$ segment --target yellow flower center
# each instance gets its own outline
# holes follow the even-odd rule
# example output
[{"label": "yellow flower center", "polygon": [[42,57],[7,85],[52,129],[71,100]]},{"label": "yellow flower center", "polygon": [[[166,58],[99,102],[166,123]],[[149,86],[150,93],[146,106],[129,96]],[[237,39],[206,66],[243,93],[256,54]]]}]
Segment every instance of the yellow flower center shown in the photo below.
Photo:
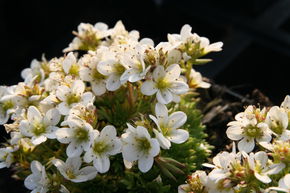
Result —
[{"label": "yellow flower center", "polygon": [[92,71],[94,80],[95,80],[105,79],[105,76],[98,72],[97,69],[93,69],[93,73]]},{"label": "yellow flower center", "polygon": [[156,82],[156,87],[160,90],[162,90],[170,87],[170,82],[169,82],[164,78],[159,78]]},{"label": "yellow flower center", "polygon": [[10,100],[8,101],[6,101],[2,103],[2,107],[4,111],[6,111],[14,107],[14,105],[12,101]]},{"label": "yellow flower center", "polygon": [[245,126],[244,131],[246,136],[254,138],[258,138],[262,136],[263,134],[262,130],[258,127],[250,125],[246,127]]},{"label": "yellow flower center", "polygon": [[73,64],[70,69],[69,72],[69,74],[76,75],[78,75],[79,71],[79,65],[75,64]]},{"label": "yellow flower center", "polygon": [[97,141],[99,142],[95,142],[93,148],[93,152],[97,154],[102,154],[110,150],[110,146],[104,141]]},{"label": "yellow flower center", "polygon": [[42,134],[46,132],[46,128],[45,125],[44,125],[41,123],[35,123],[33,126],[32,133],[36,136],[40,136]]},{"label": "yellow flower center", "polygon": [[89,134],[87,130],[83,128],[77,128],[74,132],[74,136],[77,141],[77,143],[81,143],[88,140],[89,138]]},{"label": "yellow flower center", "polygon": [[68,105],[70,105],[74,103],[76,103],[80,101],[80,96],[78,96],[75,94],[71,94],[67,96],[66,101]]},{"label": "yellow flower center", "polygon": [[151,144],[149,140],[147,138],[143,137],[142,138],[138,138],[136,139],[137,143],[137,149],[142,152],[146,154],[148,154],[151,148]]}]

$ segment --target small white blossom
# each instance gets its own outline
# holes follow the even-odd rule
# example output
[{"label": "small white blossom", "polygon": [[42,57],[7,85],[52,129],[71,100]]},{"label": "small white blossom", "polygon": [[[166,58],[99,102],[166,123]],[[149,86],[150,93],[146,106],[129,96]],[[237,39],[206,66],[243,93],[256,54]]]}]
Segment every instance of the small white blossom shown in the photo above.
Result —
[{"label": "small white blossom", "polygon": [[49,188],[49,183],[50,183],[46,173],[45,167],[41,165],[41,163],[37,161],[32,161],[31,164],[31,168],[32,174],[28,175],[24,182],[25,187],[33,191],[30,193],[44,193],[48,192]]},{"label": "small white blossom", "polygon": [[40,62],[35,59],[31,62],[30,68],[25,68],[21,73],[21,77],[24,79],[25,83],[30,83],[34,81],[38,81],[36,82],[41,83],[43,82],[45,78],[45,74],[44,70],[43,70]]},{"label": "small white blossom", "polygon": [[221,180],[226,178],[230,176],[230,172],[233,163],[240,162],[241,158],[241,157],[240,153],[237,154],[233,152],[232,153],[226,152],[222,152],[218,154],[213,158],[213,164],[215,165],[207,164],[203,164],[204,166],[214,168],[208,175],[211,180],[217,183]]},{"label": "small white blossom", "polygon": [[100,133],[98,132],[94,132],[94,136],[92,139],[91,143],[91,147],[87,151],[84,156],[84,161],[88,163],[93,162],[94,167],[96,168],[98,172],[102,173],[106,173],[109,169],[110,167],[110,163],[109,156],[114,155],[115,155],[121,152],[121,140],[115,135],[117,135],[116,130],[114,126],[109,125],[109,126],[104,127]]},{"label": "small white blossom", "polygon": [[183,184],[178,187],[178,193],[182,193],[199,192],[205,192],[207,189],[206,185],[208,184],[208,177],[205,171],[198,170],[193,173],[192,174],[192,175],[187,178],[187,184]]},{"label": "small white blossom", "polygon": [[259,143],[270,142],[272,138],[271,136],[272,132],[269,129],[267,124],[263,122],[260,122],[259,117],[257,120],[256,116],[258,116],[263,113],[256,109],[252,106],[248,106],[245,112],[237,114],[235,117],[236,121],[233,121],[229,123],[228,124],[229,127],[226,132],[227,136],[232,140],[236,140],[239,141],[238,146],[239,151],[251,152],[254,149],[255,145],[255,140]]},{"label": "small white blossom", "polygon": [[57,107],[59,111],[62,115],[68,115],[69,111],[72,107],[78,103],[86,104],[91,103],[93,102],[94,98],[92,93],[90,92],[85,92],[84,94],[85,89],[85,85],[81,80],[77,80],[75,81],[74,82],[70,89],[70,87],[63,85],[58,87],[56,94],[57,97],[61,102]]},{"label": "small white blossom", "polygon": [[158,155],[160,151],[160,149],[158,141],[150,136],[146,128],[139,126],[136,128],[128,124],[128,128],[125,133],[121,135],[122,139],[123,146],[122,151],[123,159],[129,161],[129,162],[138,161],[138,167],[140,171],[144,173],[150,170],[152,166],[154,161],[154,157]]},{"label": "small white blossom", "polygon": [[142,84],[141,91],[144,95],[146,95],[150,96],[155,94],[156,92],[157,99],[159,103],[166,104],[170,103],[173,99],[175,95],[178,95],[183,94],[187,92],[189,88],[187,84],[184,82],[179,80],[181,71],[180,66],[177,64],[172,64],[164,70],[164,66],[157,66],[153,73],[153,80],[147,80]]},{"label": "small white blossom", "polygon": [[192,34],[192,27],[189,25],[187,24],[183,26],[180,32],[180,34],[168,34],[168,39],[169,43],[170,43],[177,47],[183,44],[199,44],[200,49],[202,50],[203,54],[206,54],[212,52],[217,52],[222,50],[223,43],[222,42],[218,42],[211,44],[210,43],[208,39],[208,38],[198,36],[196,33]]},{"label": "small white blossom", "polygon": [[268,157],[266,152],[260,151],[256,153],[252,153],[251,152],[249,156],[246,155],[247,160],[249,164],[250,169],[254,171],[254,174],[257,179],[264,183],[269,183],[272,181],[270,177],[268,175],[273,173],[269,171],[275,171],[270,169],[268,165]]},{"label": "small white blossom", "polygon": [[77,182],[76,183],[88,181],[93,179],[96,177],[97,173],[96,169],[92,166],[88,166],[81,168],[82,162],[82,161],[80,157],[70,157],[72,158],[68,158],[65,163],[63,161],[59,159],[55,159],[52,161],[64,178],[73,182]]},{"label": "small white blossom", "polygon": [[275,107],[271,107],[271,108],[267,114],[266,121],[266,122],[271,130],[280,138],[278,139],[285,141],[290,139],[290,130],[287,130],[289,122],[287,113],[282,109],[277,106],[273,106]]},{"label": "small white blossom", "polygon": [[34,106],[30,106],[28,109],[27,114],[27,120],[22,120],[20,123],[19,127],[22,135],[29,137],[31,137],[31,141],[34,145],[38,145],[44,142],[48,139],[46,138],[52,139],[56,139],[55,132],[58,129],[60,129],[56,126],[59,122],[61,117],[58,110],[56,109],[52,109],[46,112],[47,113],[43,116],[39,110]]},{"label": "small white blossom", "polygon": [[189,80],[188,81],[189,87],[194,88],[209,88],[210,86],[210,84],[206,82],[203,81],[202,78],[201,74],[193,69],[192,68],[189,76]]},{"label": "small white blossom", "polygon": [[62,123],[62,124],[66,124],[70,127],[66,128],[61,128],[57,130],[55,134],[58,141],[65,144],[69,144],[66,149],[66,153],[68,157],[74,157],[79,156],[82,154],[83,150],[87,151],[89,149],[90,145],[90,141],[92,140],[93,136],[93,129],[91,125],[87,123],[82,120],[76,119],[72,120],[69,120]]},{"label": "small white blossom", "polygon": [[76,35],[77,35],[69,45],[69,46],[62,51],[67,52],[77,50],[84,50],[82,49],[89,50],[89,49],[94,50],[100,43],[101,45],[101,40],[109,35],[110,35],[110,30],[108,30],[108,26],[103,23],[99,22],[94,25],[94,26],[90,24],[82,23],[78,26],[78,31]]},{"label": "small white blossom", "polygon": [[82,119],[82,120],[87,122],[88,123],[93,126],[95,126],[97,122],[97,117],[96,110],[97,112],[96,106],[92,103],[88,103],[87,105],[79,104],[76,105],[70,110],[69,115],[68,115],[66,120]]},{"label": "small white blossom", "polygon": [[106,91],[106,76],[105,76],[98,71],[97,68],[99,61],[97,57],[96,56],[86,55],[84,57],[79,60],[80,66],[80,77],[83,81],[90,82],[91,86],[92,86],[92,90],[95,95],[99,96],[105,93]]},{"label": "small white blossom", "polygon": [[18,91],[19,86],[17,85],[8,87],[1,86],[0,89],[0,124],[5,124],[9,120],[10,116],[14,114],[17,110],[21,111],[27,103],[27,101],[25,97]]},{"label": "small white blossom", "polygon": [[122,58],[122,63],[126,65],[128,68],[120,78],[122,82],[128,81],[131,82],[136,82],[144,78],[149,70],[150,68],[150,66],[146,67],[144,60],[144,47],[140,45],[137,45],[134,50],[135,51],[130,51],[124,54]]},{"label": "small white blossom", "polygon": [[9,168],[14,161],[13,154],[11,153],[15,151],[15,149],[11,147],[6,147],[4,148],[0,148],[0,169],[5,167]]},{"label": "small white blossom", "polygon": [[114,91],[120,88],[122,84],[126,82],[123,78],[122,78],[121,78],[128,67],[123,64],[115,53],[109,50],[105,51],[104,51],[103,55],[104,59],[98,63],[100,64],[97,65],[97,69],[102,75],[107,76],[108,76],[108,78],[106,82],[106,86],[107,90],[112,91]]},{"label": "small white blossom", "polygon": [[63,69],[66,74],[78,75],[79,67],[77,64],[77,60],[74,54],[72,53],[74,52],[70,52],[65,58],[62,63],[62,65]]},{"label": "small white blossom", "polygon": [[158,103],[157,103],[155,107],[155,111],[156,117],[152,115],[149,115],[152,120],[154,121],[158,128],[158,130],[155,129],[153,130],[160,145],[163,149],[169,149],[171,146],[171,142],[178,144],[184,143],[189,137],[189,135],[188,131],[181,129],[177,129],[180,128],[187,121],[187,117],[185,113],[180,111],[176,112],[173,113],[168,116],[168,110],[166,106],[162,104]]}]

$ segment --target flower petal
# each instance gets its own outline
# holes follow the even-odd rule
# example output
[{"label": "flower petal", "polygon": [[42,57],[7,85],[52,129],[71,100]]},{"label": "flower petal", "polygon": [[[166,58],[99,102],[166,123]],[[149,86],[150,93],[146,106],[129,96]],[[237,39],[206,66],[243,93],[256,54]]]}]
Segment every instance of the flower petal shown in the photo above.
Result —
[{"label": "flower petal", "polygon": [[58,110],[54,108],[55,109],[50,109],[50,110],[46,112],[44,119],[44,124],[48,126],[51,125],[49,126],[54,126],[58,124],[60,120],[61,116]]},{"label": "flower petal", "polygon": [[168,89],[165,89],[161,91],[159,90],[158,89],[157,94],[156,96],[159,103],[163,104],[167,104],[173,100],[173,97],[171,93]]},{"label": "flower petal", "polygon": [[153,77],[154,81],[158,81],[157,80],[166,76],[166,73],[163,66],[159,65],[154,69],[153,73]]},{"label": "flower petal", "polygon": [[28,109],[27,116],[28,121],[31,123],[37,122],[41,122],[43,117],[42,116],[38,109],[34,106],[30,106]]},{"label": "flower petal", "polygon": [[152,167],[154,161],[153,157],[149,156],[145,156],[141,158],[138,161],[138,167],[141,172],[145,173],[149,171]]},{"label": "flower petal", "polygon": [[176,129],[178,130],[173,130],[175,131],[171,132],[170,136],[166,137],[172,142],[178,144],[184,143],[189,138],[189,134],[188,131],[181,129]]},{"label": "flower petal", "polygon": [[239,140],[238,147],[239,151],[245,151],[247,153],[251,152],[254,149],[255,145],[254,139],[249,139],[245,137],[240,141]]},{"label": "flower petal", "polygon": [[106,88],[110,91],[114,91],[120,88],[121,84],[120,79],[120,77],[114,74],[112,74],[112,76],[111,74],[107,80],[106,84]]},{"label": "flower petal", "polygon": [[70,52],[65,58],[63,62],[63,68],[66,74],[68,74],[70,70],[72,65],[75,64],[76,64],[76,59],[73,53],[74,52]]},{"label": "flower petal", "polygon": [[228,138],[232,140],[239,140],[243,137],[242,132],[243,134],[243,129],[242,131],[241,127],[237,126],[231,126],[227,129],[226,133]]},{"label": "flower petal", "polygon": [[91,81],[92,91],[93,91],[95,95],[99,96],[105,93],[106,91],[106,82],[104,81],[93,81],[92,83]]},{"label": "flower petal", "polygon": [[72,88],[72,93],[77,94],[75,95],[80,96],[85,90],[85,86],[84,82],[80,80],[75,80],[77,81],[74,81],[71,90]]},{"label": "flower petal", "polygon": [[175,81],[171,83],[170,91],[175,94],[177,94],[177,95],[186,93],[189,90],[189,86],[187,85],[188,84],[182,81]]},{"label": "flower petal", "polygon": [[145,95],[150,96],[156,93],[157,91],[157,87],[156,89],[154,82],[152,80],[148,80],[144,82],[141,87],[141,92]]},{"label": "flower petal", "polygon": [[150,155],[154,157],[158,155],[160,151],[160,147],[159,143],[157,139],[151,139],[151,145],[152,147],[150,151]]},{"label": "flower petal", "polygon": [[175,112],[170,115],[168,119],[168,127],[173,128],[171,129],[176,129],[180,127],[185,124],[185,123],[187,120],[187,116],[184,112],[180,111],[176,112]]},{"label": "flower petal", "polygon": [[59,110],[60,114],[64,115],[68,115],[70,110],[70,106],[65,102],[60,102],[62,103],[58,104],[57,109]]},{"label": "flower petal", "polygon": [[46,141],[47,139],[47,137],[43,135],[42,136],[34,137],[31,138],[31,141],[34,145],[38,145]]},{"label": "flower petal", "polygon": [[155,134],[158,141],[160,145],[163,149],[168,149],[171,147],[171,143],[166,137],[165,138],[163,134],[159,132],[155,129],[153,129],[154,134]]},{"label": "flower petal", "polygon": [[68,157],[73,157],[80,156],[83,151],[81,146],[76,144],[73,142],[72,142],[67,146],[66,153]]},{"label": "flower petal", "polygon": [[271,178],[270,177],[266,175],[262,175],[256,172],[254,174],[256,178],[262,182],[267,184],[271,182]]},{"label": "flower petal", "polygon": [[158,120],[160,119],[163,120],[168,118],[168,111],[167,107],[163,104],[159,103],[156,103],[155,108],[155,113]]},{"label": "flower petal", "polygon": [[97,156],[95,160],[94,158],[93,164],[95,168],[96,168],[98,172],[102,173],[106,173],[109,170],[110,166],[110,161],[108,157],[106,156]]},{"label": "flower petal", "polygon": [[62,101],[66,101],[67,96],[68,96],[71,91],[71,89],[69,87],[62,85],[58,87],[57,88],[56,93],[56,97]]},{"label": "flower petal", "polygon": [[55,134],[58,141],[61,143],[67,144],[67,143],[71,142],[71,137],[73,136],[73,132],[71,128],[61,128],[57,130]]},{"label": "flower petal", "polygon": [[67,167],[68,165],[71,170],[72,168],[72,171],[78,171],[80,169],[82,162],[81,158],[78,156],[74,157],[71,157],[67,158],[65,165],[66,163]]},{"label": "flower petal", "polygon": [[117,133],[115,127],[111,125],[106,125],[108,126],[105,126],[102,130],[100,134],[100,137],[102,138],[106,137],[104,138],[112,139],[116,138]]},{"label": "flower petal", "polygon": [[181,69],[179,65],[177,64],[171,64],[170,67],[169,65],[165,71],[166,73],[165,78],[170,81],[174,81],[179,78],[181,71]]}]

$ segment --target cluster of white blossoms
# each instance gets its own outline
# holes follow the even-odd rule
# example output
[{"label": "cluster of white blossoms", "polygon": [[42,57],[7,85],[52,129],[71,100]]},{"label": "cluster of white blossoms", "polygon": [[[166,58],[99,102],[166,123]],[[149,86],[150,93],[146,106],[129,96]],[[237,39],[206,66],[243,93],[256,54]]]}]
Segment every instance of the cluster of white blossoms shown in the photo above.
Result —
[{"label": "cluster of white blossoms", "polygon": [[179,185],[179,193],[226,193],[249,192],[272,192],[270,193],[284,192],[289,193],[290,191],[290,112],[290,97],[288,94],[280,107],[276,106],[261,109],[253,106],[248,106],[245,111],[240,113],[235,116],[235,121],[230,122],[226,133],[229,138],[234,141],[238,141],[238,154],[236,151],[235,142],[233,142],[233,150],[231,153],[227,152],[222,152],[216,155],[213,159],[213,164],[203,164],[204,166],[212,169],[207,175],[205,171],[197,171],[188,177],[187,184]]},{"label": "cluster of white blossoms", "polygon": [[[162,42],[155,46],[153,41],[148,38],[139,40],[139,31],[128,32],[120,21],[113,28],[109,28],[105,23],[99,23],[92,25],[83,23],[79,25],[78,32],[73,32],[76,36],[66,49],[63,57],[47,60],[43,57],[42,61],[33,60],[30,67],[22,71],[23,82],[13,86],[0,86],[0,124],[4,125],[11,138],[8,142],[7,146],[0,149],[0,168],[7,167],[22,160],[22,154],[29,155],[35,159],[19,165],[26,167],[31,162],[31,173],[25,180],[25,186],[33,192],[70,192],[61,182],[60,177],[75,183],[88,181],[110,170],[111,158],[120,154],[126,167],[130,168],[136,165],[142,173],[148,172],[154,164],[154,160],[161,152],[171,148],[172,143],[179,144],[186,142],[189,137],[189,132],[181,127],[187,122],[187,115],[181,111],[174,111],[170,104],[179,103],[182,95],[199,87],[207,88],[211,85],[203,81],[201,74],[192,69],[192,64],[207,63],[210,59],[198,59],[209,53],[220,51],[222,46],[221,42],[210,44],[208,39],[191,32],[191,28],[188,24],[182,27],[180,34],[168,34],[168,42]],[[139,124],[143,121],[136,122],[137,118],[133,116],[124,126],[114,125],[112,121],[104,116],[100,120],[101,110],[95,100],[110,98],[115,93],[126,91],[126,95],[119,95],[127,98],[132,109],[137,100],[143,100],[156,107],[154,111],[142,117],[144,124]],[[275,129],[273,133],[285,141],[287,135],[283,109],[277,108],[268,113],[267,124]],[[39,160],[35,152],[37,147],[46,148],[48,155],[52,147],[44,145],[51,142],[60,144],[54,156],[46,160]],[[81,56],[74,51],[85,50],[85,54]],[[259,139],[260,133],[254,136],[253,131],[249,131],[254,138]],[[51,173],[54,166],[59,173]],[[239,120],[243,123],[248,118],[244,117]],[[238,140],[237,134],[231,134]],[[134,116],[139,116],[138,109]],[[264,132],[262,125],[259,131]]]}]

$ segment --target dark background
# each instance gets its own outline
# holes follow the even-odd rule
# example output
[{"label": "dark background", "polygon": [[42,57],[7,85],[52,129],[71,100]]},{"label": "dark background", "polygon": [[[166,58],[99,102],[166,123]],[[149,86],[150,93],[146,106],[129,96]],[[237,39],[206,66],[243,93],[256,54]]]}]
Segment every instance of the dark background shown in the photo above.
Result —
[{"label": "dark background", "polygon": [[[286,94],[289,94],[289,72],[288,67],[290,63],[290,0],[205,0],[201,1],[197,0],[130,0],[80,1],[76,2],[70,1],[23,1],[1,0],[0,5],[0,85],[11,85],[21,81],[20,74],[21,70],[29,66],[31,60],[35,58],[40,59],[43,52],[48,59],[62,55],[62,49],[66,47],[73,38],[72,30],[76,30],[79,23],[84,22],[94,24],[101,21],[107,23],[111,28],[118,20],[122,20],[128,30],[137,29],[142,37],[150,37],[157,43],[161,41],[166,41],[167,33],[178,33],[184,24],[190,24],[195,32],[202,36],[208,37],[212,42],[223,41],[225,45],[223,52],[211,54],[210,57],[214,58],[214,62],[198,68],[204,75],[212,79],[218,84],[226,85],[236,92],[245,95],[257,87],[276,104],[280,104]],[[0,193],[23,192],[21,183],[4,178],[8,170],[0,170]],[[4,133],[2,129],[0,134]]]}]

